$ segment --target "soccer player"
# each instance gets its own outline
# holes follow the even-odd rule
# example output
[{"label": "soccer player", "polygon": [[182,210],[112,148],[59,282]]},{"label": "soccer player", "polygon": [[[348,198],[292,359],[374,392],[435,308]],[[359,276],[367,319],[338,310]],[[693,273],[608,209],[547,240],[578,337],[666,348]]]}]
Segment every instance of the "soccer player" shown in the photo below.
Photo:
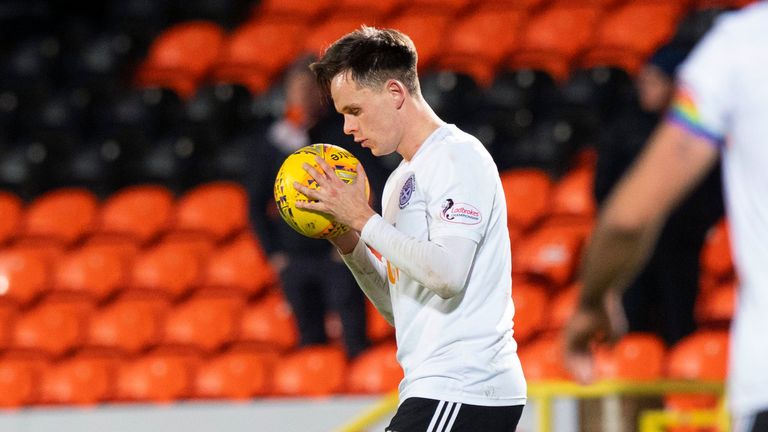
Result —
[{"label": "soccer player", "polygon": [[704,176],[722,155],[727,209],[740,288],[739,301],[732,327],[728,396],[736,432],[768,431],[768,346],[764,334],[768,326],[768,178],[768,86],[765,73],[768,66],[768,3],[761,2],[722,18],[696,48],[679,72],[677,95],[665,121],[652,136],[641,158],[621,181],[603,209],[585,258],[581,275],[583,284],[578,308],[566,331],[569,367],[581,380],[590,380],[592,371],[589,344],[600,336],[611,336],[613,319],[605,307],[605,300],[612,290],[623,288],[647,255],[667,214]]},{"label": "soccer player", "polygon": [[[344,120],[344,131],[378,157],[397,152],[403,159],[387,180],[382,197],[382,215],[375,213],[366,200],[364,170],[360,170],[357,181],[347,186],[332,173],[332,167],[318,159],[321,170],[304,166],[320,185],[317,190],[296,186],[311,199],[296,206],[332,215],[334,219],[351,227],[350,232],[331,240],[367,296],[387,320],[395,326],[398,349],[397,357],[406,375],[400,385],[400,406],[386,431],[399,432],[428,431],[515,431],[526,399],[526,387],[512,331],[511,262],[504,196],[496,165],[481,143],[474,137],[441,120],[422,97],[417,76],[417,53],[412,41],[403,33],[364,26],[334,42],[311,68]],[[379,261],[370,249],[376,250],[383,257]]]}]

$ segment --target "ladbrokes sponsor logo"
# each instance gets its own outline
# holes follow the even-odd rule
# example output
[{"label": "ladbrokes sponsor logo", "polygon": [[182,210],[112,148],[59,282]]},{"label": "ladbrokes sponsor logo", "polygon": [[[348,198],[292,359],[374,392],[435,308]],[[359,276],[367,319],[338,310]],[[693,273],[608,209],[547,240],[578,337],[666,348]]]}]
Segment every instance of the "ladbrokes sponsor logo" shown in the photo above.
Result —
[{"label": "ladbrokes sponsor logo", "polygon": [[465,203],[455,203],[454,200],[449,198],[445,200],[442,206],[441,217],[444,220],[450,222],[471,225],[478,224],[482,219],[481,212],[473,206]]}]

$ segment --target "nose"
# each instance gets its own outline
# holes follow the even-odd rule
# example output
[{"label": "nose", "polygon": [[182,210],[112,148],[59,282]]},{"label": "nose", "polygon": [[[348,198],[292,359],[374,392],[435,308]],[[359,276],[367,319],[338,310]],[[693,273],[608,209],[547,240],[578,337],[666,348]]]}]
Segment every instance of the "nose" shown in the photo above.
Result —
[{"label": "nose", "polygon": [[349,115],[344,115],[344,124],[343,129],[344,133],[348,135],[352,135],[358,129],[357,127],[357,123],[353,116]]}]

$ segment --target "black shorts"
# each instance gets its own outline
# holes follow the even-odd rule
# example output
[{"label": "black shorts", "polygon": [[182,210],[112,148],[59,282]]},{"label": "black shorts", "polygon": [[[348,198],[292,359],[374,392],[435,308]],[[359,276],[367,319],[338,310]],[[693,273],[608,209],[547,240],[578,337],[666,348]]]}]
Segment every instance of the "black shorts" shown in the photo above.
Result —
[{"label": "black shorts", "polygon": [[523,405],[505,406],[481,406],[414,397],[407,399],[401,404],[386,430],[390,432],[514,432],[522,414]]}]

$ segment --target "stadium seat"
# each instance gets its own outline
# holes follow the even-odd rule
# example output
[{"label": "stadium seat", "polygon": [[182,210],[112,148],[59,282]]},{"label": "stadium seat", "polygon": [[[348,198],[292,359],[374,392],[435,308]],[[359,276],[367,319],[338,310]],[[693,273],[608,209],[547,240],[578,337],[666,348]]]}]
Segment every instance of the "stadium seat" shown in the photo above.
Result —
[{"label": "stadium seat", "polygon": [[0,350],[4,350],[10,346],[12,338],[12,330],[15,323],[16,317],[18,314],[17,308],[15,305],[8,303],[0,303]]},{"label": "stadium seat", "polygon": [[701,326],[727,326],[731,323],[737,303],[737,282],[734,280],[724,282],[709,290],[700,290],[698,297],[697,295],[695,314],[697,323]]},{"label": "stadium seat", "polygon": [[118,371],[117,378],[116,399],[123,401],[139,401],[159,403],[168,403],[191,396],[194,376],[200,361],[196,355],[159,350],[120,364]]},{"label": "stadium seat", "polygon": [[277,276],[270,264],[256,237],[251,232],[244,232],[229,243],[212,252],[205,265],[202,285],[209,287],[218,287],[230,289],[249,296],[258,296],[277,282]]},{"label": "stadium seat", "polygon": [[512,298],[514,302],[515,310],[513,332],[515,340],[519,343],[524,343],[537,334],[541,329],[541,325],[545,318],[548,302],[547,294],[545,288],[536,284],[514,281],[512,289]]},{"label": "stadium seat", "polygon": [[410,4],[420,9],[426,9],[444,11],[453,15],[466,9],[473,7],[475,4],[475,0],[412,0]]},{"label": "stadium seat", "polygon": [[553,183],[547,173],[541,170],[521,168],[502,171],[500,175],[507,206],[507,223],[511,230],[523,231],[532,227],[546,215],[549,210]]},{"label": "stadium seat", "polygon": [[5,191],[0,191],[0,244],[4,244],[15,236],[23,215],[24,205],[21,199],[13,193]]},{"label": "stadium seat", "polygon": [[526,344],[520,346],[518,353],[526,378],[530,382],[537,382],[549,380],[556,380],[569,379],[570,377],[563,364],[563,353],[562,349],[563,343],[558,337],[550,336],[545,336],[530,341]]},{"label": "stadium seat", "polygon": [[177,299],[197,286],[200,278],[201,271],[199,258],[195,253],[182,245],[162,243],[141,252],[136,258],[132,267],[128,289],[154,292],[166,296],[170,299]]},{"label": "stadium seat", "polygon": [[237,234],[248,226],[248,197],[244,187],[238,183],[221,181],[203,184],[189,190],[180,197],[177,203],[172,229],[178,231],[189,231],[209,234],[218,242]]},{"label": "stadium seat", "polygon": [[40,402],[44,404],[87,405],[94,405],[113,398],[114,393],[116,373],[119,362],[117,357],[89,354],[80,354],[55,364],[44,370],[41,377],[40,392]]},{"label": "stadium seat", "polygon": [[575,313],[579,294],[579,288],[577,284],[572,284],[554,293],[550,303],[551,305],[549,319],[545,320],[543,327],[547,330],[555,330],[559,331],[564,328],[567,323],[573,315]]},{"label": "stadium seat", "polygon": [[[660,44],[671,39],[674,33],[678,19],[684,10],[678,2],[627,2],[609,12],[598,24],[594,42],[581,58],[580,64],[584,67],[607,66],[616,66],[634,74],[646,59]],[[639,33],[644,36],[638,38]]]},{"label": "stadium seat", "polygon": [[43,370],[45,370],[45,365],[36,361],[31,361],[21,358],[4,358],[0,360],[0,407],[7,408],[22,408],[38,401],[40,388],[39,385],[39,378]]},{"label": "stadium seat", "polygon": [[304,39],[304,43],[302,51],[320,56],[328,46],[347,33],[358,29],[362,24],[371,25],[375,25],[379,24],[376,18],[368,15],[350,14],[343,10],[336,10],[316,25],[309,28],[307,34]]},{"label": "stadium seat", "polygon": [[3,298],[20,306],[25,306],[35,301],[50,288],[51,272],[51,259],[43,252],[27,247],[16,246],[0,250],[0,286]]},{"label": "stadium seat", "polygon": [[255,19],[296,21],[308,23],[316,20],[333,8],[335,3],[331,0],[264,0],[259,2],[253,13]]},{"label": "stadium seat", "polygon": [[283,351],[296,347],[298,342],[298,329],[291,309],[281,294],[276,292],[268,294],[256,302],[249,304],[243,312],[240,324],[239,341],[262,344]]},{"label": "stadium seat", "polygon": [[242,299],[232,296],[195,296],[175,306],[166,313],[161,343],[168,346],[188,347],[206,353],[212,353],[236,338],[243,304]]},{"label": "stadium seat", "polygon": [[274,395],[291,396],[321,396],[330,395],[344,390],[345,378],[347,374],[347,362],[343,351],[340,347],[326,346],[314,346],[303,348],[282,357],[275,367],[273,378],[273,391]]},{"label": "stadium seat", "polygon": [[395,331],[394,327],[386,321],[380,313],[370,301],[366,299],[366,323],[367,327],[366,332],[368,339],[373,342],[377,342],[394,337]]},{"label": "stadium seat", "polygon": [[531,17],[520,38],[520,45],[506,62],[505,67],[512,70],[521,69],[542,70],[559,81],[564,81],[569,75],[571,66],[578,55],[591,43],[598,20],[602,12],[601,6],[597,4],[582,4],[556,3]]},{"label": "stadium seat", "polygon": [[662,379],[665,371],[665,362],[666,349],[663,341],[655,335],[648,333],[630,333],[625,335],[612,347],[600,347],[595,354],[595,373],[598,379],[644,381]]},{"label": "stadium seat", "polygon": [[102,206],[98,219],[98,225],[96,231],[100,233],[125,235],[134,237],[142,244],[153,239],[167,228],[173,213],[175,201],[171,191],[160,185],[137,185],[121,189],[106,199]]},{"label": "stadium seat", "polygon": [[99,208],[99,203],[97,197],[87,189],[75,188],[60,188],[48,192],[38,197],[28,206],[23,218],[20,233],[21,237],[51,238],[68,245],[73,243],[93,230]]},{"label": "stadium seat", "polygon": [[535,278],[555,287],[560,287],[570,282],[575,272],[576,266],[579,261],[582,247],[584,243],[584,235],[566,224],[561,225],[555,224],[547,224],[537,228],[529,234],[521,238],[514,250],[513,273]]},{"label": "stadium seat", "polygon": [[109,255],[115,254],[121,257],[128,265],[132,264],[133,260],[141,251],[141,247],[137,239],[131,236],[118,235],[95,233],[86,238],[80,247],[100,250]]},{"label": "stadium seat", "polygon": [[170,231],[165,234],[155,243],[156,247],[167,247],[184,249],[192,253],[201,264],[205,263],[210,257],[214,250],[216,250],[216,245],[213,238],[205,233],[201,232],[181,231]]},{"label": "stadium seat", "polygon": [[[725,380],[727,372],[729,336],[727,330],[700,330],[683,339],[670,349],[667,364],[667,377],[671,379],[721,381]],[[670,394],[665,399],[665,406],[670,409],[682,410],[695,409],[710,409],[715,407],[717,403],[717,396],[705,394],[699,395]]]},{"label": "stadium seat", "polygon": [[136,78],[138,85],[144,87],[163,87],[172,89],[185,99],[192,96],[197,86],[209,71],[219,54],[225,38],[224,30],[215,23],[203,21],[190,21],[177,24],[167,29],[155,39],[149,49],[147,57],[139,67]]},{"label": "stadium seat", "polygon": [[89,302],[80,300],[74,301],[51,301],[44,301],[33,308],[27,310],[17,320],[13,330],[12,348],[27,351],[58,358],[82,346],[85,340],[85,330],[94,306]]},{"label": "stadium seat", "polygon": [[593,192],[594,174],[594,170],[588,168],[572,169],[562,178],[556,183],[552,195],[552,201],[550,211],[550,216],[571,216],[581,218],[590,219],[595,216],[597,208]]},{"label": "stadium seat", "polygon": [[397,390],[399,384],[403,377],[403,372],[396,358],[397,347],[394,341],[390,341],[371,347],[353,359],[349,366],[345,391],[350,393],[373,394],[379,394]]},{"label": "stadium seat", "polygon": [[201,364],[195,377],[194,388],[194,397],[203,398],[245,400],[256,397],[269,395],[273,369],[279,358],[275,352],[252,350],[234,349],[214,356]]},{"label": "stadium seat", "polygon": [[55,263],[53,271],[52,292],[66,292],[81,295],[88,299],[98,302],[105,300],[126,286],[128,273],[128,263],[122,253],[99,246],[83,246],[68,252]]},{"label": "stadium seat", "polygon": [[381,22],[385,20],[405,5],[411,2],[408,0],[387,0],[372,2],[368,0],[341,0],[335,5],[340,9],[352,14],[362,14],[374,17]]},{"label": "stadium seat", "polygon": [[407,8],[387,22],[388,27],[395,28],[408,35],[413,41],[418,51],[418,71],[425,71],[431,68],[435,60],[445,48],[444,41],[447,29],[454,18],[449,10],[437,8],[431,8],[418,5]]},{"label": "stadium seat", "polygon": [[724,218],[711,228],[706,237],[701,254],[701,271],[716,281],[726,280],[732,277],[734,273],[734,266],[731,248],[730,234],[727,219]]},{"label": "stadium seat", "polygon": [[437,60],[438,67],[445,69],[466,73],[473,77],[482,87],[490,84],[503,59],[511,53],[519,44],[519,32],[526,14],[525,10],[514,5],[510,6],[504,3],[487,3],[470,13],[459,18],[454,27],[447,35],[445,46],[451,48],[443,53]]},{"label": "stadium seat", "polygon": [[253,94],[257,95],[262,93],[270,87],[278,76],[301,52],[301,41],[300,37],[306,30],[305,25],[299,22],[267,19],[256,19],[248,22],[237,28],[232,35],[225,40],[221,52],[212,67],[211,78],[214,82],[234,83],[243,85]]},{"label": "stadium seat", "polygon": [[161,299],[141,298],[132,298],[124,296],[103,307],[98,309],[91,318],[88,324],[86,345],[93,348],[110,350],[126,356],[136,355],[159,344],[162,330],[162,322],[169,307],[167,301]]}]

